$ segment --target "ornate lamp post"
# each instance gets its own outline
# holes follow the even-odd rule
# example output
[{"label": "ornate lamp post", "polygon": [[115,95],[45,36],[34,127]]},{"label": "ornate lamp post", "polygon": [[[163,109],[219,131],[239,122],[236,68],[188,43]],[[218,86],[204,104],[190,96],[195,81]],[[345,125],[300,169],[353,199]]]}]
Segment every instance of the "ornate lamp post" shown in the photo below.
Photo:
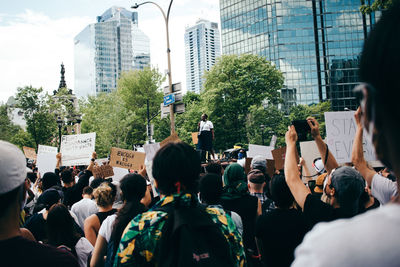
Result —
[{"label": "ornate lamp post", "polygon": [[60,151],[61,141],[61,129],[64,123],[64,121],[60,118],[62,117],[58,116],[57,121],[57,123],[59,131],[59,145],[58,147]]}]

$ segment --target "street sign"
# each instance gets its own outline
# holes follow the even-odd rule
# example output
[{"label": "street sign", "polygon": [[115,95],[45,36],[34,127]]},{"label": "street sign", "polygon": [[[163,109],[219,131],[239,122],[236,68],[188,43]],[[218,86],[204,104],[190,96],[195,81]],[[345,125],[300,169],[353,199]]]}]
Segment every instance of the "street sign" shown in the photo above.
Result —
[{"label": "street sign", "polygon": [[161,119],[168,117],[168,116],[170,113],[170,108],[168,105],[166,108],[163,104],[163,103],[160,104],[161,108]]},{"label": "street sign", "polygon": [[[174,83],[176,84],[172,84],[172,92],[178,92],[182,90],[182,88],[181,83]],[[168,94],[170,93],[169,88],[169,86],[166,86],[163,88],[164,94]]]},{"label": "street sign", "polygon": [[184,113],[185,111],[185,104],[183,103],[177,103],[175,104],[174,105],[174,113]]},{"label": "street sign", "polygon": [[164,100],[163,102],[164,106],[167,106],[174,103],[175,101],[175,95],[173,94],[169,94],[165,96],[164,95]]}]

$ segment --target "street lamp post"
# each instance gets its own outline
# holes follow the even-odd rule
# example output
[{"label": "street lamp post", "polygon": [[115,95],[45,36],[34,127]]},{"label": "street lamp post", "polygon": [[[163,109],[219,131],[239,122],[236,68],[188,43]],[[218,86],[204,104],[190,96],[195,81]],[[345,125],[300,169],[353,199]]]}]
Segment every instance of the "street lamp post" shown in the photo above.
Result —
[{"label": "street lamp post", "polygon": [[58,116],[57,121],[57,123],[59,131],[59,145],[58,147],[60,151],[61,141],[61,129],[63,125],[64,121],[62,120],[60,116]]},{"label": "street lamp post", "polygon": [[[165,14],[164,10],[156,3],[151,1],[147,1],[139,4],[135,3],[135,5],[131,8],[136,9],[140,6],[146,4],[152,4],[158,7],[162,14],[165,22],[166,29],[167,49],[168,70],[168,73],[169,91],[171,95],[173,93],[172,86],[171,62],[170,57],[170,53],[169,32],[169,16],[171,7],[173,0],[171,0],[168,9],[167,14]],[[170,103],[170,112],[171,132],[172,135],[175,131],[175,124],[174,109],[174,105]]]}]

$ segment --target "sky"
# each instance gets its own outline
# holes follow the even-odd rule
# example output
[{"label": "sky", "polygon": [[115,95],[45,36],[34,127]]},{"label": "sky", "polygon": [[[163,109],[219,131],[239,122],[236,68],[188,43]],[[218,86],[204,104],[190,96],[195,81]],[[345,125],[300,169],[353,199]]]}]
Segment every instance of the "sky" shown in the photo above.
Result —
[{"label": "sky", "polygon": [[[88,24],[95,23],[97,16],[101,15],[112,6],[123,7],[132,12],[130,6],[144,1],[98,0],[5,0],[0,6],[0,103],[5,103],[10,96],[14,96],[18,87],[28,86],[41,87],[46,91],[51,92],[59,87],[60,75],[60,65],[63,61],[65,66],[67,87],[74,90],[74,37],[85,28]],[[185,27],[194,25],[199,18],[207,19],[220,25],[219,6],[219,0],[174,0],[171,9],[169,23],[169,29],[171,52],[171,71],[173,83],[181,82],[184,88],[186,79],[185,72],[184,37]],[[167,68],[165,23],[161,13],[153,4],[141,5],[137,10],[139,19],[139,27],[150,39],[151,64],[164,74]],[[153,0],[167,12],[170,0]]]}]

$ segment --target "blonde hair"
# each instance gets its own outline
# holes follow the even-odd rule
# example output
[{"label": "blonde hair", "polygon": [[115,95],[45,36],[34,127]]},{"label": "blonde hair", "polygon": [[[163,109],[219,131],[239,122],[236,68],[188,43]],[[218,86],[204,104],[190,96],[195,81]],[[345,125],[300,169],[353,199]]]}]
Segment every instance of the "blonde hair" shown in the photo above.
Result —
[{"label": "blonde hair", "polygon": [[112,205],[114,201],[115,197],[115,196],[113,193],[113,189],[106,183],[102,183],[101,185],[94,190],[93,195],[96,201],[96,204],[101,207],[106,207]]}]

